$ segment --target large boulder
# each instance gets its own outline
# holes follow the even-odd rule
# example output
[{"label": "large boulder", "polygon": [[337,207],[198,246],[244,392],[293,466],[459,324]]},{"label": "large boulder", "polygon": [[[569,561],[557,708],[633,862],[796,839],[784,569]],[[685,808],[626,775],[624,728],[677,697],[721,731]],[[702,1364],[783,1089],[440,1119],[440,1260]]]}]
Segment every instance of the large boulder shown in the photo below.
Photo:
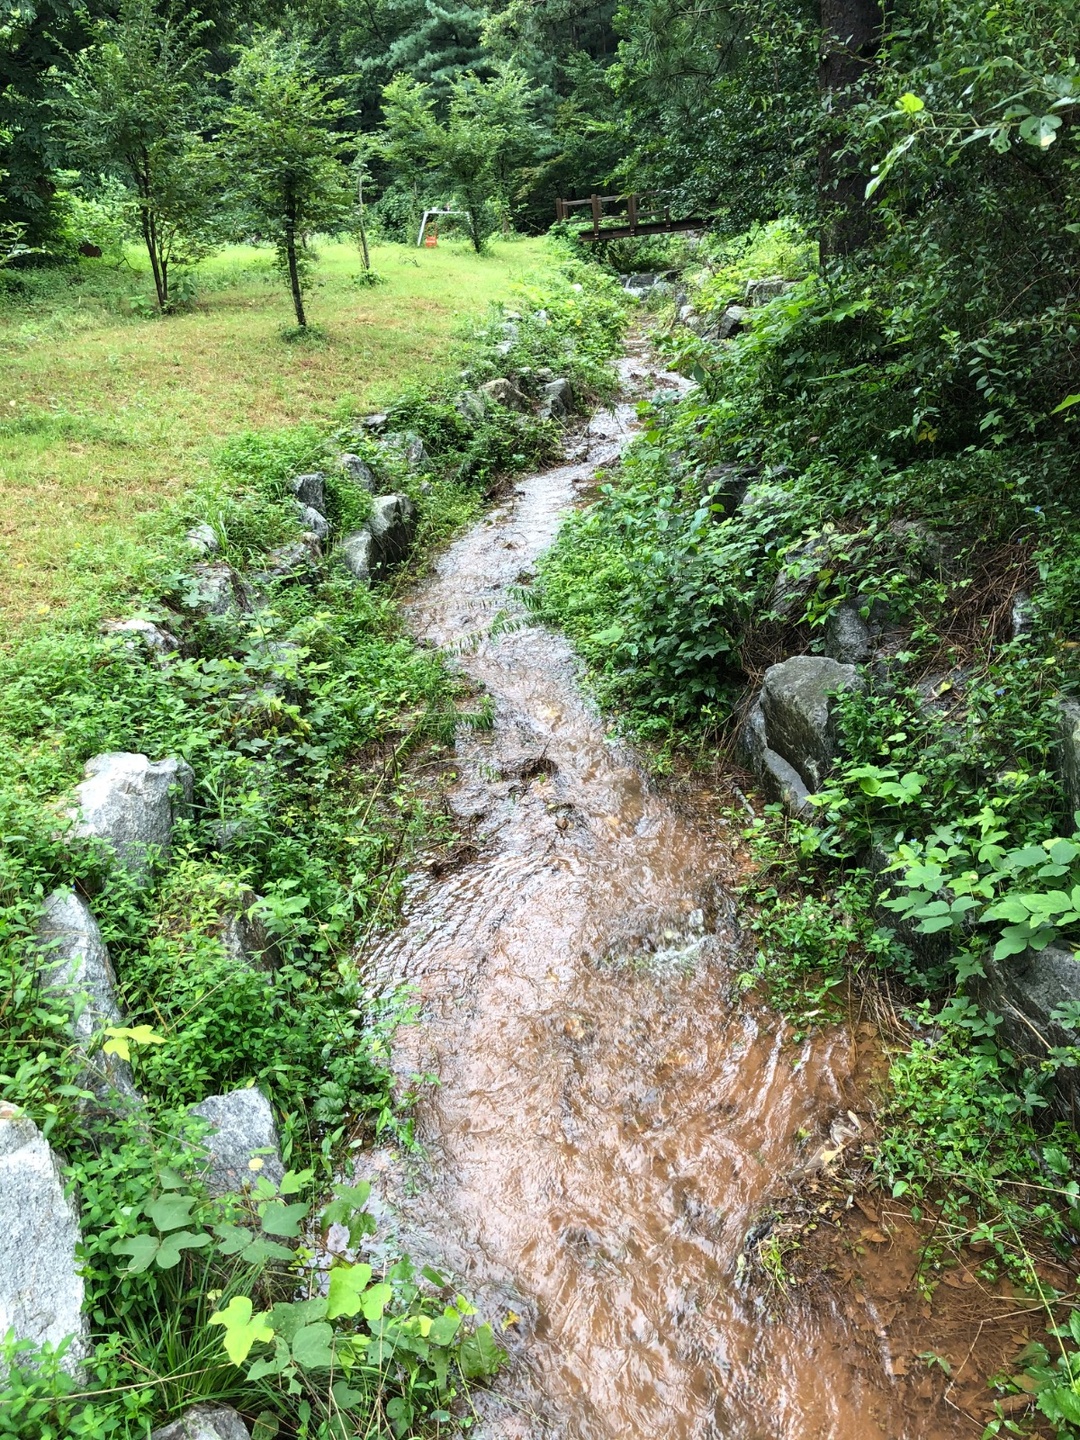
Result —
[{"label": "large boulder", "polygon": [[235,617],[250,609],[250,599],[240,578],[225,561],[194,565],[182,597],[182,607],[196,614],[209,617]]},{"label": "large boulder", "polygon": [[732,338],[744,330],[749,318],[749,310],[745,307],[737,305],[732,305],[727,307],[715,325],[715,339],[722,340]]},{"label": "large boulder", "polygon": [[259,1174],[279,1183],[284,1174],[277,1128],[269,1100],[256,1088],[245,1088],[221,1095],[212,1096],[191,1108],[191,1113],[208,1121],[212,1127],[201,1143],[205,1156],[203,1178],[211,1194],[217,1196],[242,1192]]},{"label": "large boulder", "polygon": [[320,541],[327,539],[330,533],[330,525],[327,518],[317,509],[298,500],[294,502],[297,516],[307,532],[313,535]]},{"label": "large boulder", "polygon": [[573,392],[569,381],[564,378],[556,378],[544,384],[540,392],[539,419],[567,418],[573,412]]},{"label": "large boulder", "polygon": [[354,453],[344,453],[339,458],[340,467],[351,481],[372,494],[378,489],[378,482],[374,472],[361,456]]},{"label": "large boulder", "polygon": [[56,1346],[69,1335],[75,1338],[64,1359],[65,1368],[75,1374],[87,1353],[88,1332],[82,1312],[84,1283],[77,1264],[76,1248],[81,1238],[75,1207],[65,1194],[56,1157],[36,1126],[13,1106],[0,1104],[0,1291],[0,1337],[12,1329],[16,1338]]},{"label": "large boulder", "polygon": [[[322,548],[318,535],[312,532],[267,553],[262,568],[252,579],[258,584],[316,580],[322,559]],[[323,528],[328,534],[328,527],[323,521]]]},{"label": "large boulder", "polygon": [[855,606],[842,603],[831,613],[826,622],[825,654],[842,664],[855,665],[865,663],[871,656],[871,631]]},{"label": "large boulder", "polygon": [[1061,777],[1066,796],[1070,818],[1080,809],[1080,704],[1073,700],[1063,699],[1059,702],[1060,710],[1059,747]]},{"label": "large boulder", "polygon": [[392,494],[375,498],[367,527],[373,538],[376,563],[381,570],[403,562],[408,556],[415,533],[415,510],[412,502],[406,495]]},{"label": "large boulder", "polygon": [[186,762],[171,757],[152,763],[146,755],[123,752],[111,752],[95,756],[85,765],[85,778],[76,789],[77,804],[71,813],[76,822],[74,833],[79,838],[103,841],[113,851],[119,865],[140,878],[149,872],[152,850],[164,855],[169,850],[175,820],[192,797],[193,774]]},{"label": "large boulder", "polygon": [[220,548],[217,534],[211,525],[207,522],[200,522],[187,530],[185,538],[191,549],[201,556],[208,555],[214,553]]},{"label": "large boulder", "polygon": [[767,746],[797,771],[808,791],[817,792],[832,765],[836,750],[833,716],[833,696],[841,690],[859,687],[862,683],[854,666],[840,663],[826,656],[802,655],[772,666],[766,672],[759,701]]},{"label": "large boulder", "polygon": [[151,1432],[150,1440],[250,1440],[250,1433],[239,1413],[230,1407],[217,1405],[199,1404],[186,1409],[179,1418]]},{"label": "large boulder", "polygon": [[[1036,1066],[1046,1059],[1050,1048],[1080,1047],[1080,1032],[1051,1018],[1059,1006],[1080,1002],[1080,960],[1071,950],[1050,946],[1040,951],[1029,950],[997,962],[988,956],[983,962],[985,977],[971,983],[972,997],[1002,1019],[996,1036],[1023,1059]],[[1080,1070],[1066,1066],[1057,1072],[1055,1083],[1060,1113],[1074,1129],[1080,1124]]]},{"label": "large boulder", "polygon": [[295,477],[291,483],[292,494],[300,505],[310,507],[321,513],[325,513],[325,474],[321,472],[312,472]]},{"label": "large boulder", "polygon": [[404,461],[410,473],[418,473],[427,468],[429,461],[423,438],[413,430],[403,432],[395,432],[385,437],[382,443],[390,449],[395,451]]},{"label": "large boulder", "polygon": [[528,401],[524,394],[513,385],[511,381],[500,377],[490,381],[480,387],[480,393],[487,396],[489,400],[512,410],[523,413],[529,409]]},{"label": "large boulder", "polygon": [[366,528],[347,534],[342,540],[338,552],[343,563],[357,582],[361,584],[369,584],[373,577],[376,565],[374,541],[371,531]]},{"label": "large boulder", "polygon": [[788,291],[791,287],[791,283],[778,276],[749,280],[746,285],[745,302],[747,306],[756,308],[764,305]]},{"label": "large boulder", "polygon": [[160,659],[180,651],[180,642],[172,633],[149,621],[135,617],[122,620],[105,620],[101,627],[104,634],[121,637],[125,648],[132,653],[142,650]]},{"label": "large boulder", "polygon": [[71,1015],[71,1034],[88,1058],[82,1080],[105,1106],[124,1108],[124,1102],[139,1103],[128,1064],[115,1055],[87,1054],[87,1046],[105,1027],[122,1025],[124,1016],[116,1000],[114,971],[97,923],[86,902],[70,890],[56,889],[46,898],[35,936],[42,951],[41,964],[44,991],[62,1003]]},{"label": "large boulder", "polygon": [[809,791],[799,772],[781,755],[770,746],[762,707],[759,700],[750,712],[742,736],[743,744],[758,780],[768,800],[782,803],[791,815],[799,815],[811,810],[808,801]]},{"label": "large boulder", "polygon": [[701,492],[704,503],[708,504],[718,519],[730,518],[740,506],[745,496],[751,480],[759,471],[732,463],[723,463],[710,467],[703,475],[701,481]]}]

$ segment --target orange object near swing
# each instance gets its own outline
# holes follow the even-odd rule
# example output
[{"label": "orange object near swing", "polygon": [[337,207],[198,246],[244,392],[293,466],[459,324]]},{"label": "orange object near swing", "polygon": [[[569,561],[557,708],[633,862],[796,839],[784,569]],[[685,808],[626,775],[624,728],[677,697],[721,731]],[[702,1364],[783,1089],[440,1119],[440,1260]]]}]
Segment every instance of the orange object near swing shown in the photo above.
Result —
[{"label": "orange object near swing", "polygon": [[425,235],[424,242],[425,248],[436,248],[438,243],[438,233],[437,226],[433,226]]}]

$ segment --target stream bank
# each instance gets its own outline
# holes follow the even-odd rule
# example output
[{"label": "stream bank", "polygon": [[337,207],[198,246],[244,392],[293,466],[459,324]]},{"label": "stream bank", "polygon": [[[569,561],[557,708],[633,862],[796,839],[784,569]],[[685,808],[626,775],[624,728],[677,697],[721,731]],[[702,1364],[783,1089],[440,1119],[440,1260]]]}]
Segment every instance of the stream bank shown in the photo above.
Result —
[{"label": "stream bank", "polygon": [[[377,1152],[363,1168],[382,1196],[384,1228],[415,1255],[450,1271],[502,1333],[513,1359],[494,1391],[477,1398],[488,1440],[562,1440],[832,1437],[843,1440],[940,1440],[972,1434],[975,1420],[944,1395],[949,1376],[908,1373],[907,1357],[931,1314],[913,1287],[920,1238],[861,1204],[854,1212],[850,1187],[834,1189],[836,1156],[873,1135],[867,1088],[881,1060],[875,1026],[837,1026],[796,1043],[780,1018],[741,997],[743,957],[731,890],[739,863],[708,792],[658,793],[579,689],[580,667],[565,639],[531,624],[518,594],[561,521],[634,434],[636,397],[679,386],[636,347],[622,364],[623,400],[572,442],[570,463],[518,482],[514,494],[450,547],[406,608],[416,638],[455,653],[462,671],[492,696],[494,728],[460,736],[451,806],[463,842],[455,866],[436,865],[410,882],[403,927],[370,945],[365,962],[381,988],[415,987],[423,1015],[396,1035],[395,1066],[401,1077],[434,1072],[440,1083],[421,1098],[416,1120],[423,1161]],[[809,1301],[770,1289],[757,1261],[778,1209],[794,1189],[820,1193],[837,1252],[814,1241],[822,1270],[846,1258],[844,1283],[809,1284]],[[979,1330],[1002,1306],[980,1285]]]}]

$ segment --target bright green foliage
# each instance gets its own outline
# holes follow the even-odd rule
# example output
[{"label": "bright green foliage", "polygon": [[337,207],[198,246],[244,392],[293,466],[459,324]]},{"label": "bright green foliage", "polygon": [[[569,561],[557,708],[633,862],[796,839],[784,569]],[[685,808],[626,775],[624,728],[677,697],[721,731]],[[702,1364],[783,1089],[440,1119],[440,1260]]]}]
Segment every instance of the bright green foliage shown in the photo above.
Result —
[{"label": "bright green foliage", "polygon": [[57,105],[70,155],[90,170],[118,174],[128,188],[152,268],[159,310],[166,311],[171,304],[170,268],[203,257],[211,247],[210,214],[217,175],[213,151],[201,134],[208,118],[208,99],[204,80],[206,23],[196,13],[161,12],[148,0],[123,0],[117,18],[99,22],[93,33],[94,43],[79,56]]},{"label": "bright green foliage", "polygon": [[228,157],[231,185],[258,233],[272,240],[292,295],[298,328],[307,326],[302,294],[310,280],[311,255],[307,238],[316,232],[342,229],[351,213],[352,197],[348,173],[340,158],[349,141],[334,130],[345,110],[344,101],[332,95],[332,86],[317,77],[299,42],[268,31],[241,50],[231,78],[234,100],[226,114],[225,152]]},{"label": "bright green foliage", "polygon": [[434,94],[428,87],[405,75],[397,76],[384,90],[385,127],[382,154],[399,174],[428,180],[434,191],[433,200],[443,195],[465,214],[470,241],[479,254],[496,225],[499,207],[505,212],[513,192],[513,177],[528,150],[531,125],[530,110],[535,98],[525,75],[510,63],[487,81],[471,73],[461,76],[452,85],[445,119],[438,118]]}]

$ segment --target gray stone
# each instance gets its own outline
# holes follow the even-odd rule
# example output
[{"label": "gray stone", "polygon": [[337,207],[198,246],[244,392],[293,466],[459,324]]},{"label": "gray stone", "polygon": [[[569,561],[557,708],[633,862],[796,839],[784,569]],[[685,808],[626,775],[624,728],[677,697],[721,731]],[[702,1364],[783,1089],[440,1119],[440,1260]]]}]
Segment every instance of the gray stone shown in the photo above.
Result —
[{"label": "gray stone", "polygon": [[733,305],[726,308],[716,325],[716,339],[723,340],[733,337],[745,329],[750,312],[747,308],[737,305]]},{"label": "gray stone", "polygon": [[310,506],[321,514],[325,511],[325,474],[321,472],[311,472],[294,478],[291,484],[292,492],[297,501],[304,506]]},{"label": "gray stone", "polygon": [[216,1196],[241,1192],[260,1175],[279,1183],[284,1173],[276,1124],[270,1104],[261,1091],[252,1087],[212,1096],[192,1107],[190,1113],[208,1121],[212,1128],[201,1141],[205,1157],[203,1178],[211,1194]]},{"label": "gray stone", "polygon": [[378,480],[370,467],[359,455],[352,453],[345,453],[340,456],[339,463],[342,469],[351,481],[358,485],[369,493],[374,494],[378,488]]},{"label": "gray stone", "polygon": [[361,584],[368,584],[372,580],[375,563],[374,541],[370,530],[365,528],[344,537],[338,549],[339,556],[356,581]]},{"label": "gray stone", "polygon": [[404,561],[409,553],[415,531],[415,511],[411,500],[401,493],[375,497],[367,527],[372,535],[376,565],[380,571]]},{"label": "gray stone", "polygon": [[35,1125],[12,1105],[0,1104],[0,1271],[0,1337],[13,1328],[16,1339],[30,1340],[36,1345],[57,1345],[68,1336],[75,1337],[63,1363],[69,1373],[77,1373],[88,1351],[88,1330],[82,1311],[84,1284],[76,1259],[76,1247],[81,1238],[75,1206],[65,1195],[57,1158]]},{"label": "gray stone", "polygon": [[389,417],[385,412],[376,412],[361,417],[359,423],[360,427],[369,432],[377,434],[385,430]]},{"label": "gray stone", "polygon": [[160,658],[179,652],[181,647],[179,640],[170,632],[152,622],[136,618],[117,621],[109,620],[102,623],[102,630],[105,634],[124,636],[125,648],[133,652],[142,649]]},{"label": "gray stone", "polygon": [[330,533],[330,526],[325,516],[312,506],[304,504],[298,500],[295,504],[298,518],[308,532],[312,534],[320,541],[327,539]]},{"label": "gray stone", "polygon": [[218,1405],[200,1404],[185,1410],[179,1418],[151,1432],[150,1440],[250,1440],[250,1433],[241,1416],[232,1408]]},{"label": "gray stone", "polygon": [[253,911],[260,897],[248,891],[236,907],[226,910],[221,919],[220,938],[227,956],[237,967],[262,972],[272,972],[280,962],[280,955],[262,920]]},{"label": "gray stone", "polygon": [[[1072,951],[1050,945],[1041,951],[1029,950],[1001,961],[983,958],[984,978],[977,978],[969,985],[973,998],[1003,1019],[996,1036],[1024,1059],[1037,1064],[1046,1059],[1050,1047],[1080,1047],[1080,1033],[1050,1018],[1053,1011],[1064,1004],[1080,1001],[1080,961]],[[1074,1129],[1080,1119],[1080,1069],[1065,1067],[1058,1071],[1055,1080],[1059,1109]]]},{"label": "gray stone", "polygon": [[185,537],[189,546],[201,555],[214,554],[219,548],[219,539],[212,526],[206,522],[201,522],[188,530]]},{"label": "gray stone", "polygon": [[85,902],[71,890],[55,890],[46,898],[36,930],[36,939],[41,948],[42,990],[61,1002],[71,1015],[70,1031],[86,1061],[81,1081],[106,1108],[123,1109],[142,1102],[133,1084],[130,1066],[118,1057],[87,1049],[92,1041],[105,1027],[121,1025],[124,1017],[115,996],[115,975],[97,923]]},{"label": "gray stone", "polygon": [[542,386],[540,394],[540,402],[539,415],[540,419],[564,418],[570,415],[573,409],[573,394],[570,382],[564,378],[557,378]]},{"label": "gray stone", "polygon": [[192,567],[190,592],[185,598],[185,608],[203,615],[220,617],[240,614],[249,608],[249,600],[242,583],[230,566],[224,562],[216,562],[212,564],[202,564]]},{"label": "gray stone", "polygon": [[313,578],[322,559],[322,551],[319,537],[312,532],[268,553],[265,558],[265,568],[252,578],[258,583],[294,581]]},{"label": "gray stone", "polygon": [[486,416],[489,402],[487,398],[476,391],[465,391],[458,395],[454,402],[455,409],[470,425],[477,426],[483,422]]},{"label": "gray stone", "polygon": [[1077,701],[1063,698],[1059,702],[1060,711],[1059,750],[1061,779],[1065,790],[1070,819],[1080,808],[1080,705]]},{"label": "gray stone", "polygon": [[787,292],[791,287],[791,283],[778,276],[747,281],[745,299],[746,305],[750,307],[759,307],[765,305]]},{"label": "gray stone", "polygon": [[416,432],[396,432],[387,436],[383,442],[386,446],[396,451],[405,462],[410,473],[417,473],[427,468],[429,461],[423,439]]},{"label": "gray stone", "polygon": [[119,864],[133,875],[143,877],[149,872],[151,849],[167,854],[175,821],[183,806],[192,800],[193,773],[185,761],[172,758],[151,762],[146,755],[112,751],[92,758],[85,767],[85,778],[76,788],[77,806],[70,812],[76,821],[74,833],[77,838],[103,840],[114,853]]},{"label": "gray stone", "polygon": [[829,615],[825,627],[825,654],[843,665],[856,665],[865,663],[871,656],[871,634],[868,626],[854,606],[842,603]]},{"label": "gray stone", "polygon": [[733,515],[743,501],[754,472],[735,464],[721,464],[709,468],[702,476],[701,487],[703,500],[712,507],[720,520]]},{"label": "gray stone", "polygon": [[828,657],[803,655],[774,665],[766,671],[761,692],[761,705],[768,745],[798,772],[809,791],[813,792],[819,789],[835,758],[835,736],[832,695],[840,690],[861,687],[862,683],[853,665],[840,663]]},{"label": "gray stone", "polygon": [[522,413],[526,412],[529,408],[528,402],[525,396],[507,379],[500,377],[490,381],[480,387],[480,393],[486,396],[492,401],[512,410]]},{"label": "gray stone", "polygon": [[809,791],[798,771],[779,754],[769,746],[764,712],[759,701],[752,710],[744,728],[742,740],[756,776],[768,800],[782,803],[791,815],[799,815],[813,811],[808,802]]}]

